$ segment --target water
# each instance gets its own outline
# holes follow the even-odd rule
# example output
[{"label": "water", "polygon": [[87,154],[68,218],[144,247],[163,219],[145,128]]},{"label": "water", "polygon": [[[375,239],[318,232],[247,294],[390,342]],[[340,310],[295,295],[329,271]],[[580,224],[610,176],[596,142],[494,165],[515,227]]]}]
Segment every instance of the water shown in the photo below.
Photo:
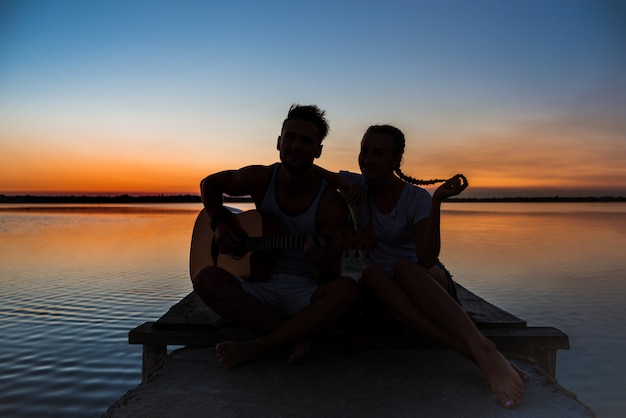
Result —
[{"label": "water", "polygon": [[[146,321],[155,320],[191,290],[188,269],[189,240],[199,204],[166,204],[158,205],[28,205],[29,210],[15,205],[0,205],[0,417],[100,417],[113,402],[141,381],[141,347],[127,344],[128,330]],[[460,283],[493,303],[526,320],[530,326],[555,326],[570,335],[571,351],[558,351],[557,376],[560,383],[592,408],[601,418],[626,416],[626,403],[621,392],[626,383],[626,337],[623,330],[626,299],[626,203],[445,203],[442,224],[442,260]]]}]

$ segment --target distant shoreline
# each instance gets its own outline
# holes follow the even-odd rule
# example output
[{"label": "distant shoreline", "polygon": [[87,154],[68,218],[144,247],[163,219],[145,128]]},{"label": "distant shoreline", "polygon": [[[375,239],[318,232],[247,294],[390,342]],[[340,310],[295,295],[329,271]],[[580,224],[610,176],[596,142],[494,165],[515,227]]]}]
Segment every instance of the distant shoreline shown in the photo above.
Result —
[{"label": "distant shoreline", "polygon": [[[45,196],[41,195],[6,195],[0,194],[0,204],[5,203],[81,203],[85,204],[110,203],[200,203],[202,198],[198,195],[144,195],[134,196],[128,195],[104,196],[70,195]],[[480,198],[455,198],[447,199],[446,202],[513,202],[517,203],[524,202],[626,202],[626,196],[582,197],[568,197],[554,196],[552,197],[502,197]],[[230,197],[226,196],[225,201],[231,203],[238,203],[253,202],[249,197]]]}]

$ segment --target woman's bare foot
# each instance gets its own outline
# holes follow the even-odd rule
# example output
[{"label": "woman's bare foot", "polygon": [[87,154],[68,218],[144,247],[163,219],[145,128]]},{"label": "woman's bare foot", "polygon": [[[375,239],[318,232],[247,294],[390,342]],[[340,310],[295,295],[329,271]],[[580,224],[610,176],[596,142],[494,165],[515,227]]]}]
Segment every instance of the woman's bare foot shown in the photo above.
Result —
[{"label": "woman's bare foot", "polygon": [[296,345],[290,357],[287,362],[287,364],[292,365],[302,363],[305,359],[310,354],[313,343],[310,339],[309,341],[303,342]]},{"label": "woman's bare foot", "polygon": [[512,408],[516,406],[522,401],[524,390],[523,376],[525,373],[511,363],[496,349],[495,344],[488,340],[484,340],[481,348],[476,351],[474,358],[486,377],[492,389],[504,407],[508,408]]},{"label": "woman's bare foot", "polygon": [[215,349],[219,362],[224,368],[229,369],[252,360],[260,355],[261,351],[258,346],[254,341],[246,342],[236,342],[230,341],[216,345]]},{"label": "woman's bare foot", "polygon": [[510,363],[512,367],[518,374],[524,383],[526,383],[530,381],[531,379],[530,375],[528,374],[511,361]]}]

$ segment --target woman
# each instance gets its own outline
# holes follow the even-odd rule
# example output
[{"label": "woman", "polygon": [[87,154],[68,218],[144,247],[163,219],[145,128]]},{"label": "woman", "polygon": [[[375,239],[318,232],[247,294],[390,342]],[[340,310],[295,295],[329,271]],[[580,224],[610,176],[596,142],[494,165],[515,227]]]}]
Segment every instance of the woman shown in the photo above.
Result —
[{"label": "woman", "polygon": [[[413,184],[431,184],[443,180],[419,181],[404,175],[400,169],[405,143],[404,134],[398,129],[389,125],[374,125],[367,130],[362,140],[358,160],[362,174],[343,172],[338,175],[326,172],[347,194],[347,201],[363,200],[356,208],[355,221],[361,227],[373,226],[378,239],[376,248],[368,254],[362,254],[361,259],[364,268],[360,281],[366,291],[370,291],[378,297],[384,306],[397,320],[418,331],[424,332],[459,351],[465,356],[478,364],[503,406],[511,409],[522,400],[525,382],[529,376],[505,358],[496,348],[494,343],[485,338],[459,304],[451,277],[438,261],[440,249],[440,207],[443,199],[460,194],[468,185],[466,178],[460,173],[446,181],[434,192],[432,199],[427,191]],[[354,184],[360,185],[364,198],[359,199],[360,193]]]}]

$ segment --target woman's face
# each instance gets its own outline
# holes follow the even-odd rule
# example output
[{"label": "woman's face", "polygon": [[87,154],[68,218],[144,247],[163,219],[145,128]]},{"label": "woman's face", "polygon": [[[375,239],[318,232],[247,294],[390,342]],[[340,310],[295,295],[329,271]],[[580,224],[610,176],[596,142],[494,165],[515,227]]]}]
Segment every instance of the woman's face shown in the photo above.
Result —
[{"label": "woman's face", "polygon": [[378,179],[390,176],[393,176],[394,169],[399,167],[401,157],[392,155],[394,146],[392,137],[387,134],[374,132],[366,134],[361,141],[361,147],[358,159],[360,169],[363,175],[368,179]]}]

